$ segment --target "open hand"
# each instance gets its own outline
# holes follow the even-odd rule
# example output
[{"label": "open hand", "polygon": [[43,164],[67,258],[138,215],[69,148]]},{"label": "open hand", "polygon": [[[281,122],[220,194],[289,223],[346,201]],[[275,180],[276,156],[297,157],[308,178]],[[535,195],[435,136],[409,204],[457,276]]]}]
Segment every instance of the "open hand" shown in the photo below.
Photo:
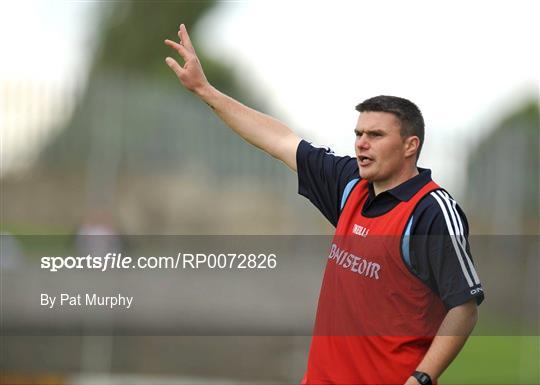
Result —
[{"label": "open hand", "polygon": [[199,92],[209,85],[204,73],[201,65],[184,24],[181,24],[178,33],[179,43],[168,39],[165,40],[165,44],[177,51],[184,61],[184,66],[182,67],[177,61],[170,57],[166,57],[165,61],[169,67],[173,70],[184,87],[193,92],[197,93]]}]

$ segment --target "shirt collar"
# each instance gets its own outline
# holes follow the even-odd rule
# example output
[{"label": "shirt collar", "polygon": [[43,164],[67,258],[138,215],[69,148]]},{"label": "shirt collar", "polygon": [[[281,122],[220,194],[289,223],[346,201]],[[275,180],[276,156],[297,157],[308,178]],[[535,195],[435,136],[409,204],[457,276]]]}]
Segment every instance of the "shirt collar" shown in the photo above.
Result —
[{"label": "shirt collar", "polygon": [[[431,169],[418,168],[419,174],[397,186],[389,190],[387,190],[380,194],[386,193],[391,195],[397,199],[401,201],[407,201],[411,199],[419,190],[432,180],[431,175]],[[369,196],[374,199],[375,196],[374,189],[371,181],[368,186],[369,190]]]}]

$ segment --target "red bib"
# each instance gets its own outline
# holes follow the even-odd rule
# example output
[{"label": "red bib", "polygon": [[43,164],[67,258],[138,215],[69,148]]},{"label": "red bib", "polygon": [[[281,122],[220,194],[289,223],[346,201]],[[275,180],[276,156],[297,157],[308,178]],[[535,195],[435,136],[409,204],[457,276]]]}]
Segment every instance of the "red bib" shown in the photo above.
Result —
[{"label": "red bib", "polygon": [[362,216],[362,208],[368,197],[368,182],[362,179],[351,193],[340,217],[329,255],[320,293],[315,325],[306,373],[302,382],[306,384],[403,384],[414,371],[428,349],[447,311],[439,296],[409,271],[402,258],[401,245],[406,226],[418,202],[427,194],[440,187],[431,180],[409,200],[401,202],[389,212],[373,218]]}]

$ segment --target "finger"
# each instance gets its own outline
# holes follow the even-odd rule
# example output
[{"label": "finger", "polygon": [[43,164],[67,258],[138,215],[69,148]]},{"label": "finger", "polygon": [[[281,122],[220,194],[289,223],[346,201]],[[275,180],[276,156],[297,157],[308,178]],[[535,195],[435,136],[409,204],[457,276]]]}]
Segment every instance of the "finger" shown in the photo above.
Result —
[{"label": "finger", "polygon": [[178,78],[180,78],[181,74],[183,74],[184,69],[179,65],[177,61],[170,57],[167,57],[165,60],[166,64],[174,71]]},{"label": "finger", "polygon": [[174,49],[179,53],[184,60],[185,61],[187,61],[190,53],[188,51],[182,44],[180,44],[168,39],[164,40],[165,44]]},{"label": "finger", "polygon": [[178,33],[178,35],[183,45],[187,48],[193,52],[195,52],[194,48],[192,44],[188,33],[186,28],[184,24],[181,24]]}]

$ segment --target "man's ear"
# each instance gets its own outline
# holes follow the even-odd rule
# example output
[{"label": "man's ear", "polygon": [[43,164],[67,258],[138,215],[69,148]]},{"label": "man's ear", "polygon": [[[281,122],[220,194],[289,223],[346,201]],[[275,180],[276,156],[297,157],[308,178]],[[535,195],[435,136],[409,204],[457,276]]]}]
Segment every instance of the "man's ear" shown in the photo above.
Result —
[{"label": "man's ear", "polygon": [[420,143],[420,139],[416,136],[410,136],[405,139],[405,157],[416,156],[417,153],[419,148]]}]

